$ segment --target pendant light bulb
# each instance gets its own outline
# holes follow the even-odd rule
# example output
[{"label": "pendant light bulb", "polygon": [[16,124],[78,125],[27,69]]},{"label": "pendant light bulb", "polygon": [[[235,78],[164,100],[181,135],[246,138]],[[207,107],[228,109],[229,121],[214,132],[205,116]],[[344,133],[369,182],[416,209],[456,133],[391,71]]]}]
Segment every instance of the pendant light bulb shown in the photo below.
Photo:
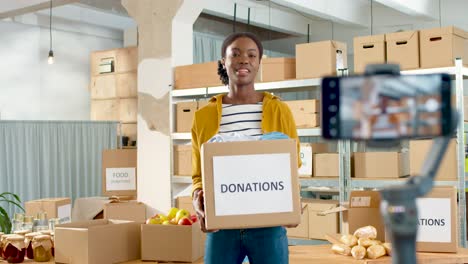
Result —
[{"label": "pendant light bulb", "polygon": [[53,64],[54,62],[54,55],[52,50],[49,51],[48,60],[48,64]]}]

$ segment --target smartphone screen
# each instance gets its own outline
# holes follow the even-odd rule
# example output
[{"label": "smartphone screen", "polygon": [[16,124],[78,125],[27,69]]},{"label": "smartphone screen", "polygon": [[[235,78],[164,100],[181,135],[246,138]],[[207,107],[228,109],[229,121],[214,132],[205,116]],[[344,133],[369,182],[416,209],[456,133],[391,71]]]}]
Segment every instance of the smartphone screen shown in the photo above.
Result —
[{"label": "smartphone screen", "polygon": [[322,134],[324,138],[333,139],[378,140],[385,140],[403,138],[433,137],[452,133],[451,91],[450,78],[447,74],[431,74],[427,75],[382,75],[338,77],[327,77],[322,80]]}]

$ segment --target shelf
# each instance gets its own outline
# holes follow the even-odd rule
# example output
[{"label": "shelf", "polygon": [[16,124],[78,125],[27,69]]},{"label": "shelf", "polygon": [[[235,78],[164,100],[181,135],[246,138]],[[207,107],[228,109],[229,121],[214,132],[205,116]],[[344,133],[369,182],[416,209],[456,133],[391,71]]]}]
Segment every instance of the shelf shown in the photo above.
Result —
[{"label": "shelf", "polygon": [[[323,187],[338,188],[339,186],[339,178],[337,177],[327,177],[319,178],[315,177],[312,177],[308,178],[299,178],[301,186],[304,187]],[[307,188],[303,188],[302,190],[307,192]]]},{"label": "shelf", "polygon": [[[255,83],[255,90],[259,91],[274,90],[282,90],[286,91],[291,90],[300,89],[308,87],[318,87],[321,83],[321,78],[317,78],[313,79],[289,80],[273,82]],[[227,86],[217,86],[215,87],[206,87],[186,89],[174,89],[171,93],[172,97],[181,97],[196,96],[211,95],[228,92]]]},{"label": "shelf", "polygon": [[[359,179],[353,178],[351,181],[351,187],[352,189],[361,188],[374,188],[379,189],[390,186],[395,185],[401,185],[405,183],[408,179],[409,178],[389,179],[375,178],[363,179]],[[458,186],[458,181],[441,180],[437,180],[433,182],[435,186]]]},{"label": "shelf", "polygon": [[[298,136],[321,136],[321,128],[307,128],[305,129],[297,129]],[[177,133],[172,133],[172,139],[175,140],[191,140],[191,133],[187,132],[188,133],[184,133],[176,132]]]},{"label": "shelf", "polygon": [[288,245],[325,245],[330,244],[328,241],[324,240],[304,239],[298,238],[289,238],[288,236]]},{"label": "shelf", "polygon": [[175,183],[181,183],[192,184],[192,180],[191,176],[182,176],[174,175],[172,178],[172,182]]},{"label": "shelf", "polygon": [[[443,67],[439,68],[420,69],[410,70],[401,71],[401,74],[405,74],[403,75],[409,74],[413,74],[417,75],[422,74],[429,74],[446,73],[451,75],[455,75],[456,73],[456,67]],[[464,67],[462,69],[462,75],[464,76],[468,76],[468,68]]]}]

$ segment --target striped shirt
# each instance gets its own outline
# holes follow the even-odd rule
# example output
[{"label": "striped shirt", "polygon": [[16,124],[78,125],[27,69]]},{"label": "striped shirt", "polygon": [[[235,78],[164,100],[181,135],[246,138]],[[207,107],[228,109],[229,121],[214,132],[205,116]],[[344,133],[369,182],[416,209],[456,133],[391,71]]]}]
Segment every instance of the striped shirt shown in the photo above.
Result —
[{"label": "striped shirt", "polygon": [[219,132],[220,134],[231,133],[235,132],[250,136],[254,136],[258,137],[262,135],[261,127],[262,113],[262,102],[257,104],[240,104],[236,105],[230,104],[222,104],[222,114],[220,127]]}]

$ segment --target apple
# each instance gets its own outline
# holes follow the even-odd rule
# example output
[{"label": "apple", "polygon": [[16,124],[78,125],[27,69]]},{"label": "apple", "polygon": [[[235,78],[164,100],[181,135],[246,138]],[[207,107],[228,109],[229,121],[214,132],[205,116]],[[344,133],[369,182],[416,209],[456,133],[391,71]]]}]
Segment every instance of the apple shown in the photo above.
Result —
[{"label": "apple", "polygon": [[168,220],[164,220],[166,221],[162,222],[162,225],[171,225],[171,222]]},{"label": "apple", "polygon": [[146,224],[161,224],[162,222],[161,218],[157,217],[153,217],[148,219],[147,218]]},{"label": "apple", "polygon": [[192,225],[192,222],[188,217],[184,217],[182,218],[178,221],[178,225]]},{"label": "apple", "polygon": [[192,222],[193,223],[197,222],[197,217],[194,213],[194,215],[192,215],[191,214],[190,219]]},{"label": "apple", "polygon": [[170,220],[176,217],[176,215],[179,210],[179,209],[174,207],[170,209],[167,215],[167,218]]},{"label": "apple", "polygon": [[177,225],[178,221],[177,223],[176,218],[174,218],[170,220],[170,224],[175,225]]},{"label": "apple", "polygon": [[190,213],[185,209],[181,209],[177,212],[176,217],[176,221],[179,222],[179,220],[185,217],[189,218],[190,217]]}]

